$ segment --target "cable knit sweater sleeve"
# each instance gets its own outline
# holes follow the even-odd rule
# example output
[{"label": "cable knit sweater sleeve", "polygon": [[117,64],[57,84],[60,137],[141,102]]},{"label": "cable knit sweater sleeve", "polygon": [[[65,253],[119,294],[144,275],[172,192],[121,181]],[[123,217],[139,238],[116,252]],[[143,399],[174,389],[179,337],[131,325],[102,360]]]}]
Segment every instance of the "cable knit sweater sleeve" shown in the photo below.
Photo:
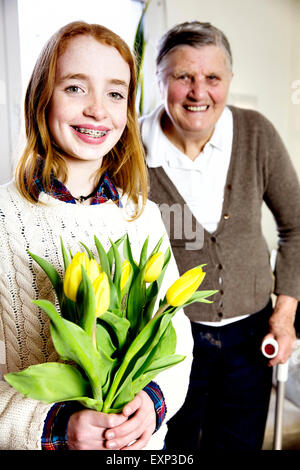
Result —
[{"label": "cable knit sweater sleeve", "polygon": [[[63,274],[63,262],[60,250],[60,235],[73,253],[80,249],[79,241],[85,243],[97,255],[94,243],[94,234],[100,239],[106,250],[110,245],[109,240],[115,240],[127,232],[131,240],[134,256],[138,257],[145,238],[149,235],[149,253],[165,231],[158,207],[149,201],[142,215],[135,221],[129,222],[125,209],[120,209],[112,202],[94,206],[83,206],[70,204],[42,195],[42,201],[46,204],[31,204],[23,199],[17,191],[15,184],[0,188],[0,375],[0,449],[40,449],[44,422],[51,406],[25,397],[11,388],[3,378],[5,373],[21,370],[38,363],[57,361],[58,357],[52,343],[47,316],[32,303],[33,299],[42,298],[55,302],[54,292],[49,280],[42,270],[29,256],[28,249],[38,255],[49,260],[61,275]],[[183,362],[165,372],[160,373],[155,380],[160,386],[165,398],[168,418],[181,407],[187,391],[192,355],[192,339],[189,319],[181,312],[177,312],[174,322],[178,339],[177,352],[188,357]],[[162,449],[167,424],[163,423],[161,427],[152,437],[146,448],[150,449]],[[177,278],[178,272],[173,256],[161,291],[162,295],[171,282]],[[169,243],[166,236],[162,247],[165,250]]]}]

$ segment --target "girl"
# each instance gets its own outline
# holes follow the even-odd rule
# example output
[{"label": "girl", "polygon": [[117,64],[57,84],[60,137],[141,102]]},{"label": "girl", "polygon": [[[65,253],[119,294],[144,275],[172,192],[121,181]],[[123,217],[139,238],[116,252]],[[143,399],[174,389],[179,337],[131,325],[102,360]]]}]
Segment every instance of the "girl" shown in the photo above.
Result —
[{"label": "girl", "polygon": [[[107,250],[110,239],[115,240],[127,232],[132,243],[133,253],[138,254],[148,233],[152,248],[165,231],[158,208],[147,200],[147,177],[135,111],[135,96],[136,86],[134,61],[128,47],[120,37],[102,26],[75,22],[62,28],[49,40],[37,61],[26,94],[25,105],[26,147],[17,167],[15,181],[0,189],[1,238],[0,255],[1,264],[0,297],[0,371],[3,375],[8,372],[22,370],[33,364],[58,360],[50,337],[48,319],[31,301],[36,298],[54,299],[52,287],[42,270],[30,259],[27,249],[50,261],[58,271],[63,272],[63,262],[60,252],[60,235],[66,246],[77,252],[79,240],[92,248],[95,233]],[[192,342],[189,322],[182,311],[175,315],[174,326],[178,333],[177,351],[187,356],[184,362],[162,373],[117,414],[110,415],[86,409],[72,402],[50,405],[24,397],[2,380],[0,384],[0,449],[162,449],[166,432],[166,405],[169,419],[182,405],[187,389],[191,360]],[[179,276],[173,257],[162,288],[166,288]]]}]

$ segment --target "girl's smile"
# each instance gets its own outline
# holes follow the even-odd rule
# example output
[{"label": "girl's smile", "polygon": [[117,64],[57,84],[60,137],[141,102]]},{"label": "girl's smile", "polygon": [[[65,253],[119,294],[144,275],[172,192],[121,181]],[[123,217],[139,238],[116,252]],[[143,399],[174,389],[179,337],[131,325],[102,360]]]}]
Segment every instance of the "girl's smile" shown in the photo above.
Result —
[{"label": "girl's smile", "polygon": [[86,125],[82,124],[84,125],[72,126],[74,130],[74,131],[78,137],[84,141],[84,142],[92,144],[99,144],[103,143],[108,135],[110,129],[102,126],[97,127],[89,125]]}]

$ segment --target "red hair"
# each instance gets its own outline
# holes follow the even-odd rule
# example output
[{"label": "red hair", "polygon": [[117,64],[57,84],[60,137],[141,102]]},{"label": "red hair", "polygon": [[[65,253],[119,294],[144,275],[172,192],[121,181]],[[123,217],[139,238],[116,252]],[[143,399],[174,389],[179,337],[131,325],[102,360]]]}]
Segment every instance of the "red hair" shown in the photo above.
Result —
[{"label": "red hair", "polygon": [[[37,202],[33,192],[34,175],[38,173],[41,158],[43,162],[42,173],[41,177],[45,191],[49,191],[51,172],[55,176],[60,173],[64,182],[67,176],[67,168],[63,156],[63,152],[52,142],[47,120],[47,113],[55,82],[56,67],[58,58],[66,48],[69,40],[79,35],[87,35],[92,37],[103,44],[116,48],[129,67],[131,75],[128,94],[127,123],[121,138],[103,161],[98,171],[99,179],[106,170],[117,187],[133,201],[136,207],[135,219],[142,211],[146,202],[148,191],[147,173],[143,149],[140,139],[138,123],[135,106],[136,88],[136,72],[134,58],[127,44],[115,33],[101,25],[77,21],[64,26],[51,37],[43,49],[36,63],[27,88],[24,108],[25,116],[26,146],[17,166],[15,175],[18,188],[21,194],[31,202]],[[138,207],[140,193],[142,197],[142,206]]]}]

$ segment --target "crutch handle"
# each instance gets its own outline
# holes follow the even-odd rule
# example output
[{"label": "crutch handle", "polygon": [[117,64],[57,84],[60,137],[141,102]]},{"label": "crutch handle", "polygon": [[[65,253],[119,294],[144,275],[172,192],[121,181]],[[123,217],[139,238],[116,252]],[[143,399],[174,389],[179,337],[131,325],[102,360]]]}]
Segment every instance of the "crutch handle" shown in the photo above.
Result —
[{"label": "crutch handle", "polygon": [[263,342],[261,348],[263,355],[268,358],[273,358],[277,355],[278,351],[278,342],[273,338],[266,338]]}]

